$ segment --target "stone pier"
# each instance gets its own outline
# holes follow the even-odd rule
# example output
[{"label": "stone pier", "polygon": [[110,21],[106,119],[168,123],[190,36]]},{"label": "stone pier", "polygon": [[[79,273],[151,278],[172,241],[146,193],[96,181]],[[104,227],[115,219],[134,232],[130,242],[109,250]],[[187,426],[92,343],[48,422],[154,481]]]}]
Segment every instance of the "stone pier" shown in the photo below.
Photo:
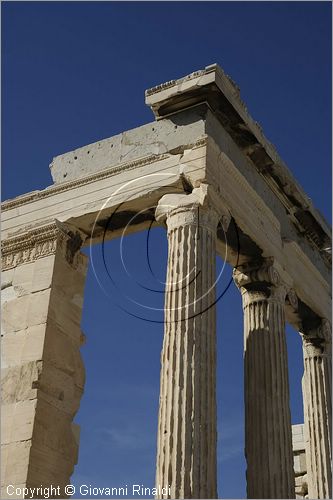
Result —
[{"label": "stone pier", "polygon": [[34,488],[52,485],[58,489],[56,496],[65,498],[64,486],[68,483],[78,456],[79,427],[73,424],[73,419],[78,409],[84,386],[85,374],[80,352],[82,337],[80,324],[87,259],[79,250],[82,243],[81,237],[54,223],[47,227],[24,234],[9,245],[5,242],[3,250],[2,305],[2,400],[1,425],[2,451],[1,470],[2,489],[1,498],[14,498],[7,493],[6,486]]}]

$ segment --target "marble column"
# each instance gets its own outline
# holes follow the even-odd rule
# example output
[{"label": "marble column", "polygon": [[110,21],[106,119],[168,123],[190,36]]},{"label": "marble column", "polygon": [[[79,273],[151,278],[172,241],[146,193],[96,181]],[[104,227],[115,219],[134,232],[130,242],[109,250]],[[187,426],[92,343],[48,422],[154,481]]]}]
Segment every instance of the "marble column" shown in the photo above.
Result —
[{"label": "marble column", "polygon": [[245,409],[245,451],[247,463],[247,488],[248,498],[295,498],[292,446],[291,423],[289,404],[289,392],[287,354],[285,334],[285,313],[284,309],[286,289],[283,285],[271,259],[268,259],[258,265],[244,266],[234,271],[234,279],[242,294],[244,315]]},{"label": "marble column", "polygon": [[158,498],[217,498],[216,460],[216,351],[215,312],[215,251],[218,217],[217,213],[208,201],[207,195],[202,187],[194,190],[190,195],[164,195],[160,201],[156,211],[157,220],[166,221],[168,240],[168,263],[165,302],[165,328],[163,348],[161,358],[161,376],[157,460],[156,487],[171,487],[168,491],[158,494]]},{"label": "marble column", "polygon": [[318,329],[303,333],[304,374],[302,379],[306,444],[306,452],[309,498],[332,498],[332,480],[331,461],[332,457],[331,442],[331,431],[332,419],[331,396],[332,391],[331,380],[331,328],[329,322],[325,320]]}]

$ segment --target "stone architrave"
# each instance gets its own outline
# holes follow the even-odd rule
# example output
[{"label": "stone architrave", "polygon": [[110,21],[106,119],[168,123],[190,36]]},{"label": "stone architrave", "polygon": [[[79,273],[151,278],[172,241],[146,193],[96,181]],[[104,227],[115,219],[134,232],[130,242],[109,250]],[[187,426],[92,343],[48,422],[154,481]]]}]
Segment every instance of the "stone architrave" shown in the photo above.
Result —
[{"label": "stone architrave", "polygon": [[156,211],[157,221],[166,221],[169,246],[165,304],[165,329],[161,363],[161,378],[158,435],[156,486],[165,487],[170,486],[170,491],[162,498],[217,498],[216,459],[216,336],[215,313],[215,288],[216,234],[219,217],[217,208],[212,205],[207,190],[207,186],[202,186],[188,195],[166,195],[161,198]]},{"label": "stone architrave", "polygon": [[[64,486],[68,484],[78,457],[79,427],[72,422],[79,406],[84,384],[85,374],[80,352],[83,337],[80,326],[87,258],[79,250],[83,241],[80,234],[69,230],[61,224],[53,223],[3,243],[2,318],[2,397],[1,432],[2,451],[1,470],[2,491],[1,498],[11,498],[12,490],[7,491],[6,485],[15,488],[41,488],[53,486],[52,497],[66,498]],[[41,493],[34,492],[33,497],[42,498]]]},{"label": "stone architrave", "polygon": [[270,258],[257,265],[245,265],[234,271],[235,284],[241,289],[244,315],[245,411],[245,452],[247,463],[247,488],[248,498],[295,498],[292,444],[287,355],[285,332],[285,304],[286,290]]},{"label": "stone architrave", "polygon": [[308,472],[308,480],[309,498],[332,498],[332,404],[331,400],[332,386],[332,361],[331,326],[327,320],[323,320],[321,325],[317,329],[302,333],[303,343],[304,373],[302,381],[306,446],[306,456]]}]

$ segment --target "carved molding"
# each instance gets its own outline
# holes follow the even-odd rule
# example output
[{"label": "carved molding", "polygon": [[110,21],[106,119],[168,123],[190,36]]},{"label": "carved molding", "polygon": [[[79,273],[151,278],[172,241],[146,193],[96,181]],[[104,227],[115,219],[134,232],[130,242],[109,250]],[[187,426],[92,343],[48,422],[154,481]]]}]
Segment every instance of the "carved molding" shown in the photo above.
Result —
[{"label": "carved molding", "polygon": [[196,149],[200,147],[205,146],[207,145],[208,137],[207,135],[203,137],[194,142],[192,146],[191,145],[191,149]]},{"label": "carved molding", "polygon": [[5,270],[36,260],[37,258],[49,255],[54,254],[56,249],[57,229],[55,223],[36,229],[34,229],[21,235],[2,241],[1,248],[2,252],[2,269]]},{"label": "carved molding", "polygon": [[2,269],[4,271],[26,263],[33,262],[40,258],[55,254],[57,249],[61,249],[67,261],[75,267],[79,266],[81,262],[79,251],[86,237],[77,231],[73,231],[62,223],[55,221],[47,225],[33,229],[20,235],[4,240],[1,245]]},{"label": "carved molding", "polygon": [[154,94],[171,87],[175,85],[176,85],[177,80],[171,80],[169,81],[164,83],[148,89],[145,91],[145,95],[148,96]]},{"label": "carved molding", "polygon": [[154,87],[150,88],[145,91],[145,96],[149,96],[167,89],[174,86],[179,85],[185,82],[205,75],[212,71],[212,70],[208,71],[205,69],[203,70],[199,70],[188,75],[182,78],[175,80],[171,80],[167,82],[158,85]]}]

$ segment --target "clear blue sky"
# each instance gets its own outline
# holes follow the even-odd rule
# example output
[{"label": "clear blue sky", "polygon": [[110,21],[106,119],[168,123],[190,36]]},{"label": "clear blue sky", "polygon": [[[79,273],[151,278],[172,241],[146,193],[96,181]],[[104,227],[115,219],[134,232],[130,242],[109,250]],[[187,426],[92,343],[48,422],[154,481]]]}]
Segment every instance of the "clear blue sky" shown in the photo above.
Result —
[{"label": "clear blue sky", "polygon": [[[243,100],[317,207],[330,220],[331,151],[331,4],[327,2],[145,2],[140,3],[82,2],[2,2],[2,107],[3,117],[2,140],[2,198],[7,199],[32,190],[44,188],[52,183],[48,166],[53,156],[154,120],[151,112],[144,104],[144,89],[218,62],[240,87]],[[73,477],[74,484],[90,484],[94,486],[120,486],[136,483],[153,486],[154,476],[160,352],[162,343],[162,325],[134,320],[118,308],[111,284],[105,281],[109,294],[105,295],[98,286],[90,269],[88,274],[82,327],[88,339],[83,351],[87,374],[86,390],[76,419],[82,427],[79,463]],[[233,286],[218,306],[218,480],[220,497],[240,498],[245,496],[243,417],[242,317],[239,292]],[[287,329],[290,373],[292,419],[295,424],[303,420],[300,380],[302,371],[300,339],[292,329]],[[145,258],[145,234],[137,234],[123,241],[126,263],[136,279],[150,285]],[[113,242],[107,245],[107,258],[120,289],[131,292],[134,299],[162,304],[163,296],[153,297],[127,282],[119,263],[119,243]],[[164,278],[166,258],[166,240],[163,230],[153,230],[151,237],[152,267],[160,278]],[[222,276],[221,289],[229,281],[231,271],[228,267]],[[96,265],[102,274],[100,249],[95,248]]]}]

